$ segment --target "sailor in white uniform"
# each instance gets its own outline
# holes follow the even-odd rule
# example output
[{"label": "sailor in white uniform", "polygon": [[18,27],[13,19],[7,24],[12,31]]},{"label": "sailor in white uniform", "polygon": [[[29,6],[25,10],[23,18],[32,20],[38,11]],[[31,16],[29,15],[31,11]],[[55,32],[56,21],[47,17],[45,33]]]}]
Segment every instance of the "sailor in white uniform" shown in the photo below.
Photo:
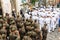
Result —
[{"label": "sailor in white uniform", "polygon": [[56,23],[56,27],[58,25],[59,15],[60,15],[59,12],[57,12],[55,13]]},{"label": "sailor in white uniform", "polygon": [[29,19],[31,15],[30,15],[26,13],[24,14],[25,18],[25,19]]},{"label": "sailor in white uniform", "polygon": [[44,25],[44,20],[43,16],[42,16],[38,18],[38,20],[40,27],[40,31]]},{"label": "sailor in white uniform", "polygon": [[41,10],[42,11],[38,11],[38,13],[39,17],[43,16],[43,11]]},{"label": "sailor in white uniform", "polygon": [[56,17],[55,19],[54,15],[52,15],[51,20],[51,27],[52,31],[54,31],[56,24],[55,26],[56,21]]},{"label": "sailor in white uniform", "polygon": [[45,21],[47,25],[48,32],[51,32],[51,18],[49,14],[47,14],[47,16],[45,20]]},{"label": "sailor in white uniform", "polygon": [[36,9],[32,11],[32,16],[37,16],[38,11]]}]

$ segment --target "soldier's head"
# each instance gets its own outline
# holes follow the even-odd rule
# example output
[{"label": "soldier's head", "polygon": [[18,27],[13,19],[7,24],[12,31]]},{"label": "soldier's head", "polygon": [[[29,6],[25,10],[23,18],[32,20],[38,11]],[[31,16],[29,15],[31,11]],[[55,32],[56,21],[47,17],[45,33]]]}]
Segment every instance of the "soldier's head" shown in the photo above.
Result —
[{"label": "soldier's head", "polygon": [[31,36],[32,34],[32,32],[30,31],[26,33],[27,36]]},{"label": "soldier's head", "polygon": [[6,35],[4,34],[2,34],[2,38],[5,39],[6,39]]},{"label": "soldier's head", "polygon": [[16,25],[15,21],[14,20],[10,22],[10,24],[15,25]]},{"label": "soldier's head", "polygon": [[18,27],[14,26],[12,27],[11,28],[12,33],[13,32],[17,30],[17,28]]},{"label": "soldier's head", "polygon": [[10,29],[12,29],[15,28],[13,29],[17,28],[16,25],[10,25]]},{"label": "soldier's head", "polygon": [[0,23],[3,23],[3,19],[0,19]]},{"label": "soldier's head", "polygon": [[26,40],[28,36],[24,36],[23,39]]}]

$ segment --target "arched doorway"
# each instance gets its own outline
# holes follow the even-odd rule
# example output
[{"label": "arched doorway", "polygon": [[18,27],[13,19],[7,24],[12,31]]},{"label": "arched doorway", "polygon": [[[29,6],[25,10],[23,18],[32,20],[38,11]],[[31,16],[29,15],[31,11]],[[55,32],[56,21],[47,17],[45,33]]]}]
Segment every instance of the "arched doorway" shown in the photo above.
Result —
[{"label": "arched doorway", "polygon": [[1,0],[0,1],[0,15],[3,15],[2,7],[1,2]]},{"label": "arched doorway", "polygon": [[57,5],[58,8],[60,8],[60,0],[59,1]]}]

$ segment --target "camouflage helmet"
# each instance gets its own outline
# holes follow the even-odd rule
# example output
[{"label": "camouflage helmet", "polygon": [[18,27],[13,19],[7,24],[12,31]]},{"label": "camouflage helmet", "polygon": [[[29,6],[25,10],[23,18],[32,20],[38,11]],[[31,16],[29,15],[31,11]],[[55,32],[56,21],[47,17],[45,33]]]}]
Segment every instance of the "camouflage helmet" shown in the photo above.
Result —
[{"label": "camouflage helmet", "polygon": [[6,34],[8,32],[4,29],[1,29],[0,32],[2,34]]},{"label": "camouflage helmet", "polygon": [[30,36],[24,36],[22,40],[32,40]]},{"label": "camouflage helmet", "polygon": [[0,15],[0,18],[2,18],[2,15]]},{"label": "camouflage helmet", "polygon": [[31,36],[32,34],[32,32],[30,31],[26,33],[26,35]]},{"label": "camouflage helmet", "polygon": [[15,21],[11,21],[10,24],[15,24]]},{"label": "camouflage helmet", "polygon": [[2,37],[3,39],[6,38],[6,34],[2,34]]},{"label": "camouflage helmet", "polygon": [[33,31],[31,31],[27,32],[27,35],[30,36],[36,36],[37,34],[37,33]]},{"label": "camouflage helmet", "polygon": [[26,29],[29,30],[33,30],[34,28],[35,27],[27,26],[26,25]]},{"label": "camouflage helmet", "polygon": [[13,31],[17,30],[17,27],[13,27],[12,26],[11,31]]},{"label": "camouflage helmet", "polygon": [[3,22],[3,19],[0,19],[0,22]]},{"label": "camouflage helmet", "polygon": [[9,24],[5,23],[2,24],[4,25],[2,26],[9,27]]},{"label": "camouflage helmet", "polygon": [[37,33],[33,31],[31,31],[33,37],[37,35]]},{"label": "camouflage helmet", "polygon": [[0,23],[0,30],[3,26],[4,25]]},{"label": "camouflage helmet", "polygon": [[8,19],[4,17],[3,20],[6,21]]}]

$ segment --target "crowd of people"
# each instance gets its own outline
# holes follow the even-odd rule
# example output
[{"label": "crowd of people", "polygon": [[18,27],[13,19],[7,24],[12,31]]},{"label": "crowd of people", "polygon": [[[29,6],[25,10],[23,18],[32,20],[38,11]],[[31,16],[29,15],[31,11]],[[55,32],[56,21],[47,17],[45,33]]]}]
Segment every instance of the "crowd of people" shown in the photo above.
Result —
[{"label": "crowd of people", "polygon": [[55,28],[57,28],[59,24],[59,28],[60,26],[60,9],[51,7],[47,8],[41,8],[43,7],[39,8],[34,8],[28,12],[24,13],[23,12],[22,10],[20,11],[21,13],[20,12],[21,16],[19,15],[15,16],[14,11],[11,13],[13,14],[12,17],[9,17],[9,15],[7,12],[5,17],[4,18],[1,14],[0,17],[0,40],[46,40],[47,36],[47,34],[55,30]]},{"label": "crowd of people", "polygon": [[31,15],[32,19],[33,20],[37,20],[37,21],[40,26],[40,30],[41,30],[46,22],[47,26],[46,28],[47,28],[49,33],[53,31],[57,28],[57,25],[59,28],[60,23],[59,25],[60,15],[60,9],[59,8],[55,8],[50,6],[51,7],[44,8],[46,7],[42,8],[44,7],[40,8],[33,8],[33,10],[28,13],[25,13],[24,15],[26,19],[29,19]]},{"label": "crowd of people", "polygon": [[39,25],[37,22],[37,20],[32,20],[32,17],[30,15],[30,19],[26,19],[22,17],[21,18],[18,14],[16,18],[12,17],[14,16],[10,17],[9,18],[9,14],[7,12],[5,17],[4,18],[1,14],[0,17],[0,40],[46,40],[47,36],[47,33],[46,24],[44,24],[44,28],[42,28],[42,31],[40,30]]}]

